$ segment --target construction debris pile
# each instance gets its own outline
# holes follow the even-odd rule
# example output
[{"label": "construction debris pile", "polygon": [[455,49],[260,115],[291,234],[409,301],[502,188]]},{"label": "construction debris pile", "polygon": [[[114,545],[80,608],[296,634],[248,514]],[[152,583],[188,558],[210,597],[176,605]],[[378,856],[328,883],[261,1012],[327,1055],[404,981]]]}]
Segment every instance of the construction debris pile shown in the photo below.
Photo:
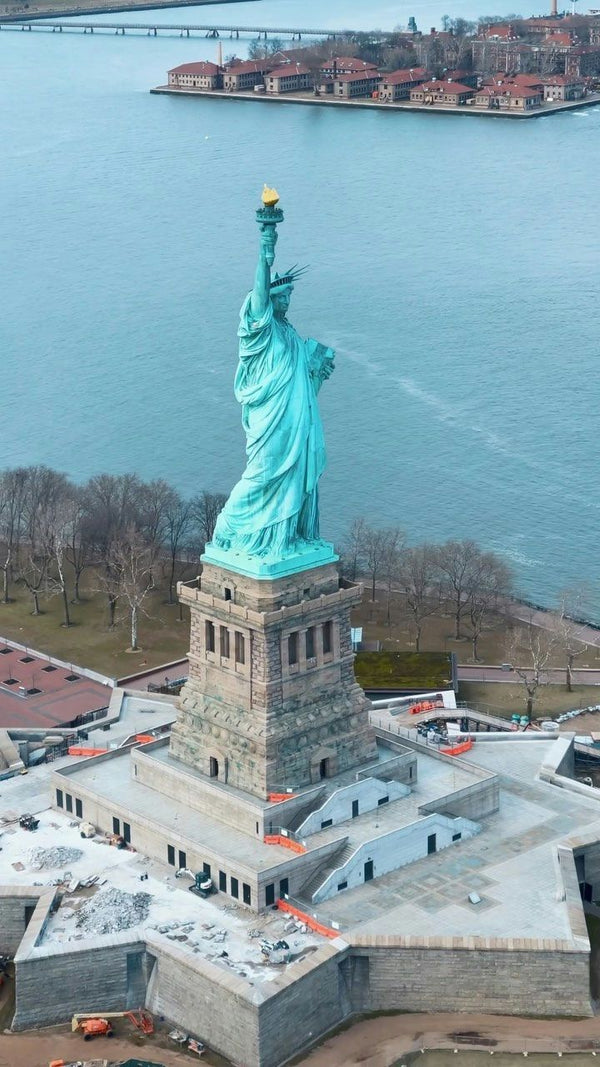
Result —
[{"label": "construction debris pile", "polygon": [[56,846],[57,847],[44,848],[40,847],[32,849],[29,855],[29,859],[31,868],[36,871],[62,868],[69,864],[73,863],[80,859],[83,855],[82,850],[74,847]]},{"label": "construction debris pile", "polygon": [[77,913],[76,926],[86,934],[111,934],[126,930],[143,922],[148,916],[152,897],[149,893],[140,892],[133,894],[114,888],[109,888],[99,892],[84,903]]}]

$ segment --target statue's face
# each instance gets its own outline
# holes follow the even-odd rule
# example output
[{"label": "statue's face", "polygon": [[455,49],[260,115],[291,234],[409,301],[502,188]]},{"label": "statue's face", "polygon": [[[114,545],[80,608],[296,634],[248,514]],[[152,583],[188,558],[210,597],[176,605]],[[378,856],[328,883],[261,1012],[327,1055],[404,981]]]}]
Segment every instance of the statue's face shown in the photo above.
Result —
[{"label": "statue's face", "polygon": [[286,316],[290,303],[291,294],[293,290],[291,286],[280,289],[282,291],[275,291],[271,296],[272,303],[275,317],[279,318],[283,318]]}]

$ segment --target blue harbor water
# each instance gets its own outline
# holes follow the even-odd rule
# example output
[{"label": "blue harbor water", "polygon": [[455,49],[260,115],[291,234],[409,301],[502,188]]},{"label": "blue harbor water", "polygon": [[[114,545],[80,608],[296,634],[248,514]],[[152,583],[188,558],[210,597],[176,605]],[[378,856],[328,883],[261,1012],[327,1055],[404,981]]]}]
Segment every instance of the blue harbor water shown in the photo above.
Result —
[{"label": "blue harbor water", "polygon": [[[188,494],[205,487],[227,491],[242,471],[244,439],[232,393],[238,309],[253,277],[257,230],[253,215],[264,180],[278,187],[286,216],[278,245],[279,267],[308,262],[311,269],[294,293],[290,317],[298,329],[337,349],[337,371],[321,392],[330,464],[322,483],[323,534],[337,539],[354,515],[404,526],[412,540],[470,536],[512,560],[523,595],[547,602],[567,583],[595,579],[598,571],[598,295],[600,108],[526,122],[482,117],[408,114],[154,96],[147,89],[165,82],[167,68],[188,60],[217,56],[213,40],[0,32],[2,110],[1,241],[4,262],[1,327],[4,391],[0,429],[0,466],[44,462],[81,479],[101,470],[167,478]],[[408,9],[333,0],[326,10],[314,0],[270,0],[214,10],[211,20],[274,24],[393,25],[413,14],[427,27],[449,7],[428,2]],[[206,10],[189,9],[131,16],[143,20],[209,22]],[[473,18],[482,6],[465,0],[448,11]]]}]

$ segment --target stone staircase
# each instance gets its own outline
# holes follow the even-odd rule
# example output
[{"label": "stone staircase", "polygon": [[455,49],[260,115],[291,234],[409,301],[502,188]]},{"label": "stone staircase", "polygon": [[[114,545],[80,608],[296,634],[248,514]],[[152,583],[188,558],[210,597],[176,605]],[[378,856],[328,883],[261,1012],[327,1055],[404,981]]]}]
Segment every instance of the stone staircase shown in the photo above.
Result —
[{"label": "stone staircase", "polygon": [[303,885],[300,891],[300,898],[308,901],[312,903],[313,895],[333,871],[343,866],[356,850],[357,846],[355,843],[347,842],[342,848],[320,866],[308,882]]},{"label": "stone staircase", "polygon": [[326,788],[322,788],[304,806],[297,811],[286,828],[294,833],[306,818],[323,803],[326,792]]}]

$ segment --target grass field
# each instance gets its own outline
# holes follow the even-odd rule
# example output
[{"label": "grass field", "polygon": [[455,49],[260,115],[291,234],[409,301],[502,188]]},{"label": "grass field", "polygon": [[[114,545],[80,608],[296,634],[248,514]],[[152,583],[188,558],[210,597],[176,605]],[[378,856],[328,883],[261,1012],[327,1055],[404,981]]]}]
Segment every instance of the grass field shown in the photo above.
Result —
[{"label": "grass field", "polygon": [[108,626],[108,615],[105,595],[94,590],[94,572],[88,572],[82,584],[83,603],[70,605],[73,626],[66,628],[61,625],[63,616],[61,599],[57,596],[42,601],[42,615],[31,615],[31,598],[21,587],[15,586],[10,590],[15,602],[0,605],[0,636],[81,666],[90,668],[112,677],[121,677],[139,670],[181,658],[186,655],[189,647],[189,611],[183,609],[183,621],[179,621],[179,606],[166,604],[166,590],[160,587],[150,594],[144,604],[145,613],[141,616],[139,626],[140,653],[127,653],[130,637],[125,609],[117,610],[117,626],[111,631]]}]

